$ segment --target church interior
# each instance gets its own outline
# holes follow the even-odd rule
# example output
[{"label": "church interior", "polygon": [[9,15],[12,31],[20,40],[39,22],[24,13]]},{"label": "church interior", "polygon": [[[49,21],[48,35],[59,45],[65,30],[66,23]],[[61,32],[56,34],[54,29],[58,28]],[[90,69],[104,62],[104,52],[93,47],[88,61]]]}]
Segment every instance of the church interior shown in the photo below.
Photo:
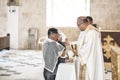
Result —
[{"label": "church interior", "polygon": [[[82,0],[0,0],[0,80],[44,80],[43,73],[43,66],[42,47],[42,43],[47,34],[47,31],[51,26],[56,28],[62,31],[67,37],[69,41],[76,41],[78,37],[80,31],[76,25],[76,21],[77,17],[82,16],[87,16],[87,15],[92,17],[94,22],[100,30],[101,32],[101,41],[103,52],[104,61],[105,69],[105,80],[120,80],[120,27],[120,1],[118,0],[83,0],[83,3],[85,4],[83,8],[85,12],[86,13],[82,13],[79,6],[76,7],[76,5],[79,5],[77,1],[82,1]],[[75,2],[76,1],[76,4],[70,4]],[[53,2],[52,5],[48,5],[52,2]],[[72,10],[73,6],[76,9]],[[62,24],[60,23],[69,23],[67,24]],[[68,6],[69,7],[71,8],[67,10]],[[73,22],[73,25],[69,24]],[[76,20],[71,20],[73,18]],[[54,18],[56,19],[52,19],[52,17]],[[66,9],[62,9],[65,8],[66,6]],[[54,22],[55,20],[56,24]],[[68,50],[70,50],[69,47]],[[59,3],[56,2],[58,1]],[[61,5],[56,5],[59,4]],[[76,16],[71,16],[74,15]]]}]

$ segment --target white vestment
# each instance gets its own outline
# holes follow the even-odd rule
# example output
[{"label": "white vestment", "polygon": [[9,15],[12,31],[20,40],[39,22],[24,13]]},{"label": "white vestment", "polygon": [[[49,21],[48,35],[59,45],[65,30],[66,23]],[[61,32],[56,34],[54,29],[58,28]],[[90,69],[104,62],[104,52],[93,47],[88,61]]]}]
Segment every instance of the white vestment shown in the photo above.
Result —
[{"label": "white vestment", "polygon": [[104,80],[104,67],[103,56],[101,44],[101,40],[99,31],[96,29],[91,25],[89,25],[86,30],[81,33],[80,33],[77,44],[78,44],[78,51],[79,59],[81,64],[85,64],[86,66],[85,80]]}]

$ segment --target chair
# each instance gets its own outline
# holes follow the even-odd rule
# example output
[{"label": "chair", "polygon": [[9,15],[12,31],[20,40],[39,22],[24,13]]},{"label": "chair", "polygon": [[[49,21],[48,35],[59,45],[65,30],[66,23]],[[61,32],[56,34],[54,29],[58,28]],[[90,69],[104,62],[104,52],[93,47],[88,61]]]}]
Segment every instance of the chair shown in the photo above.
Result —
[{"label": "chair", "polygon": [[37,47],[38,34],[38,29],[36,28],[30,28],[28,31],[28,49],[36,49]]}]

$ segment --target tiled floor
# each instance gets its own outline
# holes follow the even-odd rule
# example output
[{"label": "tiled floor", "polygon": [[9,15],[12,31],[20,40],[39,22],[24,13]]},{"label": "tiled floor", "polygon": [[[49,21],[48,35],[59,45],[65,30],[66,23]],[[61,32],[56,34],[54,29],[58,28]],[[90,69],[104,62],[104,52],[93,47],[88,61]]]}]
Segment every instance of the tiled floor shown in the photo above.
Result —
[{"label": "tiled floor", "polygon": [[[0,80],[44,80],[43,75],[43,64],[44,66],[43,62],[42,53],[41,51],[27,50],[21,50],[23,51],[17,50],[12,50],[6,51],[8,50],[2,50],[4,51],[0,51]],[[112,80],[111,77],[111,69],[105,69],[105,77],[106,79],[104,80]]]},{"label": "tiled floor", "polygon": [[7,51],[3,50],[5,51],[0,52],[0,80],[44,80],[43,75],[42,77],[43,65],[42,56],[40,51],[33,51],[29,50],[23,51],[13,50]]}]

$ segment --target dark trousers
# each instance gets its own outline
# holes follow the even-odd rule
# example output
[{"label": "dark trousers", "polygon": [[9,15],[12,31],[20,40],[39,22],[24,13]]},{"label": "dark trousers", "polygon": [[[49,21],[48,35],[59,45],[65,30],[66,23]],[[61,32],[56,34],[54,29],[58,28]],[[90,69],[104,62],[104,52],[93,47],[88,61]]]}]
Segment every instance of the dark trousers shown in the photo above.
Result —
[{"label": "dark trousers", "polygon": [[65,63],[65,58],[60,58],[59,56],[58,61],[58,62],[55,69],[53,73],[45,69],[44,70],[44,74],[43,72],[45,80],[55,80],[57,69],[59,64],[61,63]]},{"label": "dark trousers", "polygon": [[55,80],[56,75],[54,73],[47,71],[49,70],[44,69],[44,76],[45,80]]}]

